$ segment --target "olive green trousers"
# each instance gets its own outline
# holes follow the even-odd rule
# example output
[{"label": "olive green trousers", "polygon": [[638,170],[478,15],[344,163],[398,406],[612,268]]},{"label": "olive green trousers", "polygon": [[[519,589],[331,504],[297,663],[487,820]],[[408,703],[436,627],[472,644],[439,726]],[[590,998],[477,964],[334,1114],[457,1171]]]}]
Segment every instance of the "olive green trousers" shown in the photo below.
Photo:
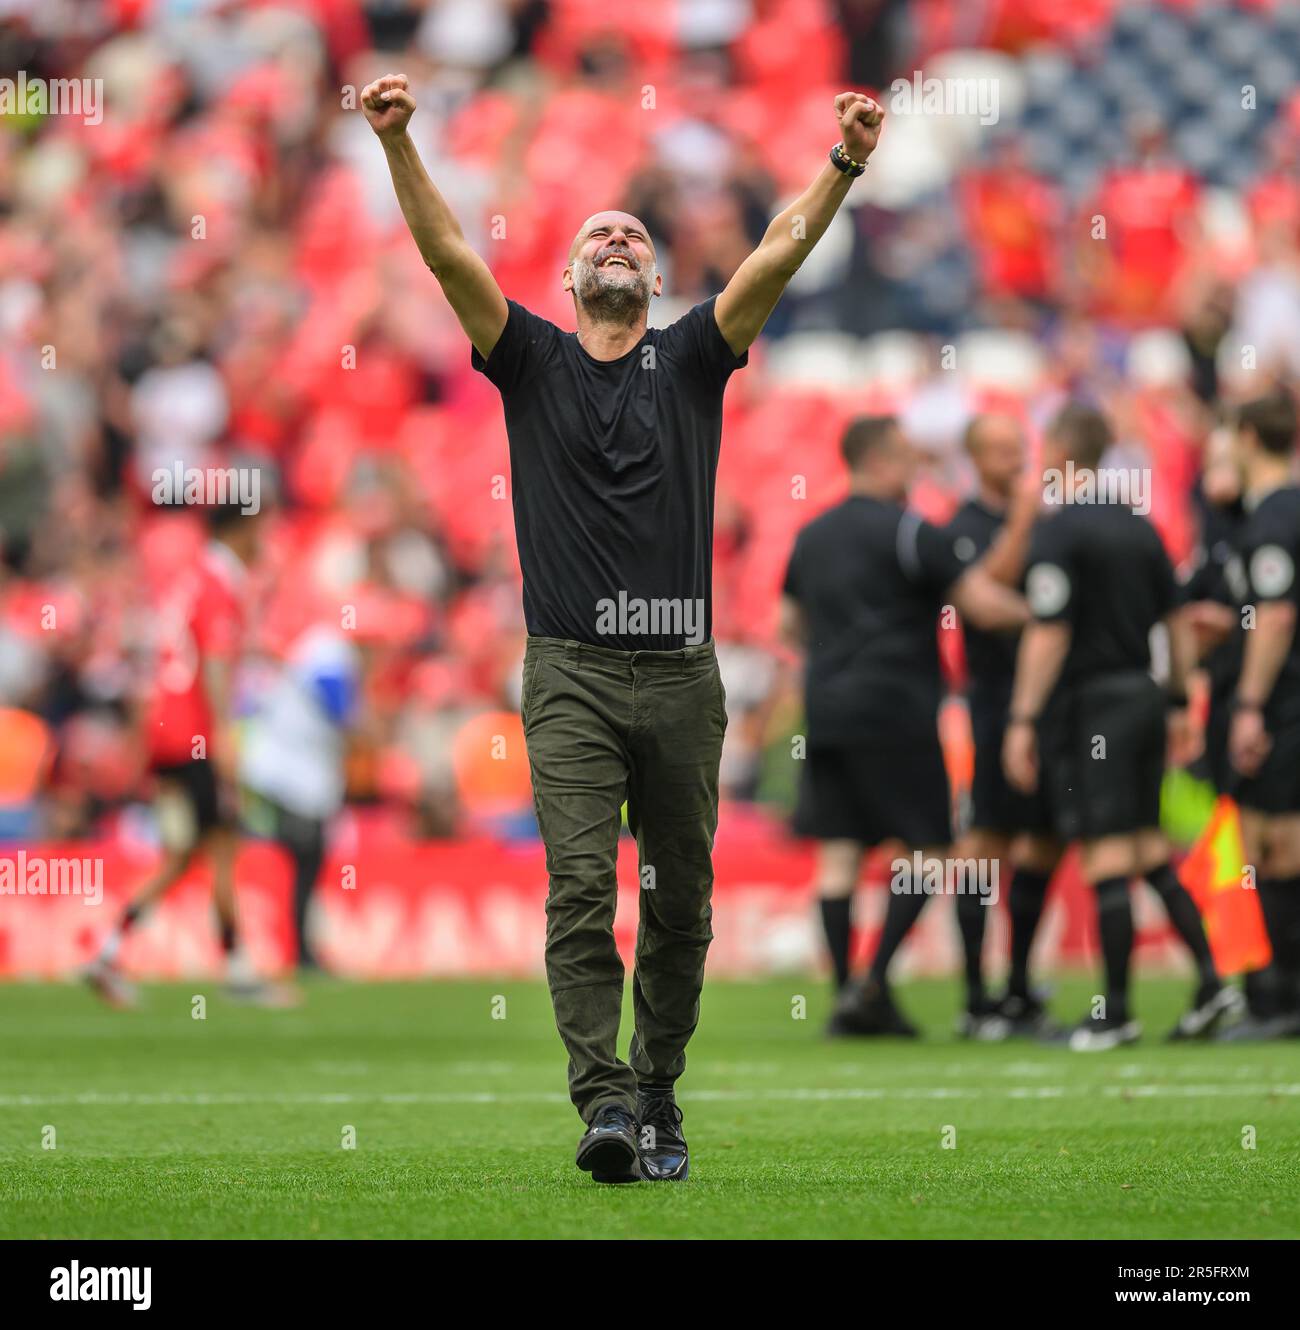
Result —
[{"label": "olive green trousers", "polygon": [[[522,708],[537,819],[545,846],[548,875],[546,970],[558,1030],[569,1054],[569,1094],[585,1122],[611,1101],[634,1108],[637,1085],[671,1086],[684,1070],[686,1046],[696,1027],[711,927],[712,849],[717,824],[719,767],[726,722],[725,699],[712,642],[672,651],[625,651],[531,636],[525,654]],[[634,1030],[627,1064],[617,1054],[625,970],[615,944],[616,864],[624,801],[639,853],[640,914],[633,981]]]}]

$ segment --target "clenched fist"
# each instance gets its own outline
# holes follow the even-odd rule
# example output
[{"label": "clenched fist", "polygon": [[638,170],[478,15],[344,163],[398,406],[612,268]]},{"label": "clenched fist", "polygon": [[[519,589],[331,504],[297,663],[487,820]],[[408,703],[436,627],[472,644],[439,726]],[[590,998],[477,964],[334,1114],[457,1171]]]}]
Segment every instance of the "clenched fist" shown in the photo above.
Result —
[{"label": "clenched fist", "polygon": [[408,90],[408,81],[405,75],[398,74],[383,77],[367,85],[361,92],[361,106],[367,120],[378,136],[382,139],[401,137],[417,105]]},{"label": "clenched fist", "polygon": [[835,112],[838,119],[845,153],[854,161],[865,162],[877,145],[884,116],[883,110],[878,103],[864,94],[850,91],[839,94],[834,101]]}]

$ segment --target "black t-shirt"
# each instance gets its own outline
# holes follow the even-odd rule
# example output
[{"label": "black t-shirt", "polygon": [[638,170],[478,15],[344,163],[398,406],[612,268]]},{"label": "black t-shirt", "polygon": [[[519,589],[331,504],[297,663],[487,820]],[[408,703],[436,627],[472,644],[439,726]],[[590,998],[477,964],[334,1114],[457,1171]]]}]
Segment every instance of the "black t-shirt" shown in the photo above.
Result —
[{"label": "black t-shirt", "polygon": [[[998,632],[978,629],[968,624],[963,625],[971,699],[993,703],[1008,700],[1012,692],[1019,638],[1019,631]],[[1005,514],[990,509],[973,496],[958,510],[945,529],[957,557],[966,565],[973,564],[988,551],[1005,521]]]},{"label": "black t-shirt", "polygon": [[[1242,554],[1248,577],[1251,602],[1257,606],[1275,602],[1291,603],[1300,615],[1300,580],[1296,577],[1300,563],[1300,486],[1286,486],[1270,492],[1254,508],[1248,517],[1242,539]],[[1266,708],[1267,721],[1271,729],[1282,721],[1293,723],[1300,718],[1300,627],[1298,623]]]},{"label": "black t-shirt", "polygon": [[748,353],[734,355],[717,326],[710,298],[664,329],[648,329],[637,345],[613,362],[596,361],[571,334],[509,300],[507,324],[486,362],[473,350],[471,361],[501,392],[509,441],[515,526],[523,579],[524,616],[529,633],[627,650],[673,650],[711,636],[711,561],[715,482],[721,434],[723,392],[731,371],[747,364]]},{"label": "black t-shirt", "polygon": [[938,616],[947,589],[965,570],[946,533],[897,505],[864,496],[851,496],[800,530],[785,574],[784,591],[801,606],[807,630],[806,715],[809,743],[825,745],[885,737],[909,738],[934,733],[941,689],[937,640]]},{"label": "black t-shirt", "polygon": [[[1239,503],[1226,507],[1210,503],[1199,489],[1192,496],[1199,515],[1199,539],[1180,589],[1180,600],[1183,605],[1207,600],[1228,607],[1238,614],[1249,595],[1249,586],[1240,552],[1240,545],[1245,524],[1244,510]],[[1229,638],[1207,651],[1202,663],[1210,683],[1212,705],[1222,705],[1232,696],[1241,667],[1244,639],[1239,616]]]},{"label": "black t-shirt", "polygon": [[1025,592],[1031,613],[1040,622],[1068,622],[1072,627],[1071,645],[1059,683],[1069,686],[1117,671],[1147,671],[1150,666],[1149,633],[1174,606],[1178,595],[1174,572],[1159,536],[1149,522],[1122,504],[1068,504],[1038,521],[1032,533]]}]

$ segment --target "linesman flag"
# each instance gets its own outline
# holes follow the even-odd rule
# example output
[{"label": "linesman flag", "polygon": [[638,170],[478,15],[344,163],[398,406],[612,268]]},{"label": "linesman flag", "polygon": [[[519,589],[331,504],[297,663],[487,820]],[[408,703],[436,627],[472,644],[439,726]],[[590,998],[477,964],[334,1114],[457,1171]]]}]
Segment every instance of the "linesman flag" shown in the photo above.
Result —
[{"label": "linesman flag", "polygon": [[1231,975],[1264,968],[1271,961],[1271,950],[1254,886],[1254,875],[1245,870],[1239,811],[1232,798],[1222,794],[1216,801],[1209,820],[1182,864],[1180,877],[1202,914],[1213,957],[1221,974]]}]

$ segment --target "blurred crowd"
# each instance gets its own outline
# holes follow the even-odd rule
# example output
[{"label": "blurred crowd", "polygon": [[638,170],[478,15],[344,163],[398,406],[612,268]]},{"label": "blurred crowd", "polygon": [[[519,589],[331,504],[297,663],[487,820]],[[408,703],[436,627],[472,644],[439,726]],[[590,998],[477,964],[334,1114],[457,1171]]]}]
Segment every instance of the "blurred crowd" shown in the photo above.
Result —
[{"label": "blurred crowd", "polygon": [[[888,111],[881,148],[728,391],[717,517],[714,621],[732,719],[722,777],[729,797],[783,805],[793,784],[788,739],[800,724],[793,666],[775,644],[775,602],[794,531],[843,489],[836,444],[845,421],[863,410],[896,412],[926,462],[913,499],[928,516],[945,518],[967,485],[959,438],[972,411],[1002,406],[1036,428],[1067,394],[1089,397],[1112,413],[1126,464],[1152,468],[1152,517],[1176,559],[1191,553],[1202,448],[1224,407],[1300,370],[1300,10],[1284,2],[1120,4],[1109,0],[646,0],[618,7],[588,0],[0,0],[0,80],[102,79],[100,120],[8,103],[0,130],[0,837],[91,835],[138,800],[143,763],[137,716],[160,595],[205,539],[195,512],[153,502],[157,468],[256,467],[268,513],[254,584],[254,651],[243,687],[249,724],[296,643],[323,626],[352,635],[364,654],[363,698],[347,759],[348,800],[382,810],[415,835],[450,835],[474,815],[464,791],[507,788],[465,772],[454,739],[476,716],[516,707],[523,636],[504,429],[497,394],[470,367],[469,346],[404,228],[356,91],[383,72],[405,72],[420,106],[411,128],[431,173],[509,297],[571,329],[560,273],[578,223],[602,206],[638,213],[655,237],[666,295],[651,312],[660,325],[719,290],[761,236],[769,217],[814,175],[834,139],[831,97],[847,86],[873,92]],[[921,78],[996,89],[995,117],[902,93]]]}]

